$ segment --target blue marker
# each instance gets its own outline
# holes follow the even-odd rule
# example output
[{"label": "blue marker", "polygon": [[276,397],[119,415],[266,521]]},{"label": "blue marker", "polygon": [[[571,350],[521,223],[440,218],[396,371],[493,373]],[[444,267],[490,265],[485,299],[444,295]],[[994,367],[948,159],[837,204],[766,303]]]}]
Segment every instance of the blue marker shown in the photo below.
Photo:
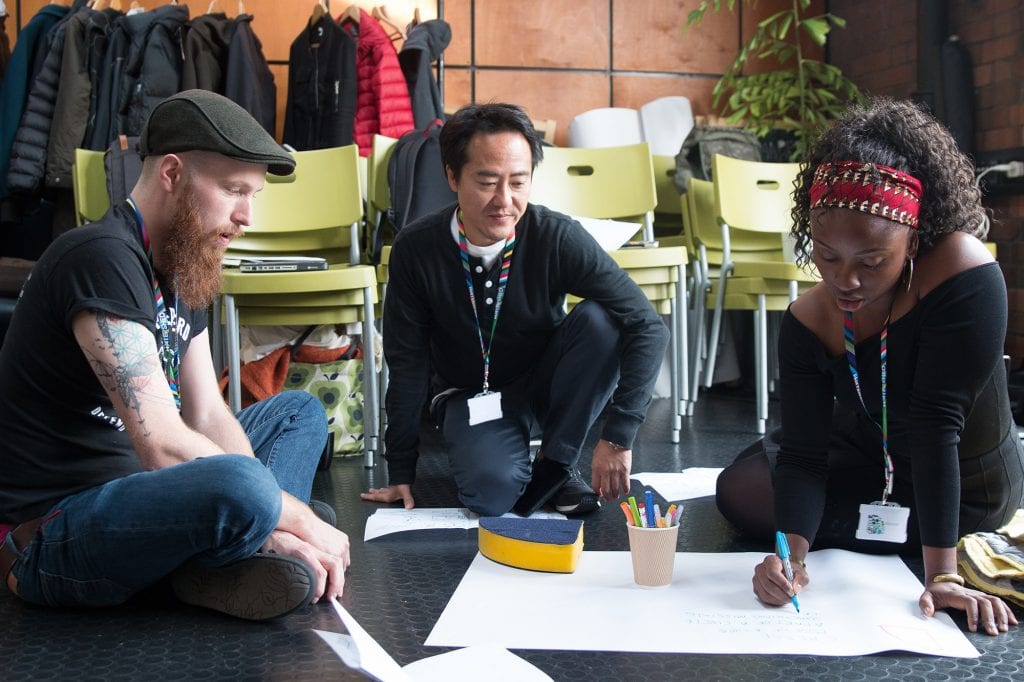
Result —
[{"label": "blue marker", "polygon": [[[790,560],[790,550],[786,536],[783,532],[777,530],[776,537],[777,552],[782,563],[785,576],[792,586],[794,578],[792,567]],[[798,614],[800,609],[797,597],[794,590],[791,600]]]},{"label": "blue marker", "polygon": [[656,528],[653,495],[652,490],[647,490],[645,493],[645,498],[647,519],[649,528]]}]

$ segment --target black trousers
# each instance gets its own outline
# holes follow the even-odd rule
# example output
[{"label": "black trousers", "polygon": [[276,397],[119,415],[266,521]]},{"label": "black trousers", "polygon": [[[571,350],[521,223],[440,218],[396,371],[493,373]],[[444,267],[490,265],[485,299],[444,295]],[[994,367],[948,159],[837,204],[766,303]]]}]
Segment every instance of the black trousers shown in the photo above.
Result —
[{"label": "black trousers", "polygon": [[553,335],[539,363],[528,376],[512,385],[501,387],[502,418],[470,426],[467,403],[479,390],[466,390],[453,393],[437,405],[435,415],[446,442],[449,460],[462,502],[469,509],[482,515],[500,515],[509,511],[521,495],[531,476],[529,445],[532,431],[539,430],[542,435],[541,451],[547,459],[575,467],[587,434],[609,399],[618,382],[620,332],[601,305],[585,300],[574,308]]}]

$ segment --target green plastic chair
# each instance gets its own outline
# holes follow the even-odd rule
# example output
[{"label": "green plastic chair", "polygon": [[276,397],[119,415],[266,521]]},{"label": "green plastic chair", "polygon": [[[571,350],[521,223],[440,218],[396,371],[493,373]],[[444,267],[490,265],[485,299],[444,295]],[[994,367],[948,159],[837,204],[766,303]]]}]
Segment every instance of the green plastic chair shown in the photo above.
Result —
[{"label": "green plastic chair", "polygon": [[296,168],[294,175],[283,178],[268,175],[264,189],[254,196],[252,223],[230,247],[227,258],[251,255],[290,255],[321,256],[330,263],[327,271],[246,273],[225,267],[222,277],[222,294],[229,386],[229,402],[236,411],[241,407],[239,330],[241,325],[305,325],[361,323],[364,348],[364,420],[365,464],[372,467],[379,440],[377,415],[379,403],[373,347],[374,307],[377,301],[377,283],[373,266],[358,264],[359,227],[363,214],[356,146],[350,146],[294,153]]},{"label": "green plastic chair", "polygon": [[77,226],[97,220],[104,215],[109,208],[110,202],[106,182],[103,152],[77,148],[75,152],[72,173],[73,193]]},{"label": "green plastic chair", "polygon": [[716,154],[712,159],[715,215],[720,228],[718,241],[698,228],[699,240],[707,251],[720,245],[721,259],[718,278],[713,281],[706,301],[714,307],[704,372],[705,386],[710,386],[713,376],[723,310],[749,310],[754,312],[755,364],[757,403],[757,431],[764,434],[766,428],[769,389],[767,339],[769,335],[767,311],[783,311],[800,293],[819,281],[817,273],[802,269],[788,259],[782,241],[791,231],[792,195],[800,164],[751,162]]},{"label": "green plastic chair", "polygon": [[601,219],[613,219],[636,223],[645,240],[653,240],[653,214],[657,201],[652,161],[647,143],[623,146],[597,148],[551,147],[544,149],[544,159],[534,171],[530,201],[569,215]]}]

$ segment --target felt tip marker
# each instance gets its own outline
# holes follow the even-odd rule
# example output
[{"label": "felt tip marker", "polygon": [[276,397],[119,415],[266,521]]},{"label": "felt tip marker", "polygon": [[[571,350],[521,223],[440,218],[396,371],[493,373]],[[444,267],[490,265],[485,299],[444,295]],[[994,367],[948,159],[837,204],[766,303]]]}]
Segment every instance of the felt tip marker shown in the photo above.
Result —
[{"label": "felt tip marker", "polygon": [[[776,537],[776,543],[778,556],[782,562],[784,574],[787,579],[794,588],[793,581],[794,577],[790,557],[790,550],[786,536],[783,532],[777,530]],[[791,596],[791,600],[797,612],[800,612],[799,602],[795,592]]]}]

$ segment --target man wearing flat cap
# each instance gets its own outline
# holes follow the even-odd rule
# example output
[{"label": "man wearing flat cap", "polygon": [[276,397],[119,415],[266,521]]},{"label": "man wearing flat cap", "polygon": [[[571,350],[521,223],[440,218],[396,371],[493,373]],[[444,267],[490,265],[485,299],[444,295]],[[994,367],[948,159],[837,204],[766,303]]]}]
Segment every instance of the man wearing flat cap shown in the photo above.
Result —
[{"label": "man wearing flat cap", "polygon": [[285,392],[233,415],[220,397],[209,345],[206,312],[219,288],[221,260],[227,246],[250,222],[253,195],[263,187],[266,173],[288,175],[295,162],[241,107],[213,92],[190,90],[168,98],[154,108],[140,137],[143,172],[125,204],[114,205],[100,221],[65,233],[46,250],[26,281],[0,355],[0,580],[27,602],[59,607],[114,605],[167,577],[180,600],[251,620],[277,618],[309,602],[340,595],[349,558],[348,538],[308,506],[313,476],[326,440],[326,418],[318,400],[302,392]]}]

